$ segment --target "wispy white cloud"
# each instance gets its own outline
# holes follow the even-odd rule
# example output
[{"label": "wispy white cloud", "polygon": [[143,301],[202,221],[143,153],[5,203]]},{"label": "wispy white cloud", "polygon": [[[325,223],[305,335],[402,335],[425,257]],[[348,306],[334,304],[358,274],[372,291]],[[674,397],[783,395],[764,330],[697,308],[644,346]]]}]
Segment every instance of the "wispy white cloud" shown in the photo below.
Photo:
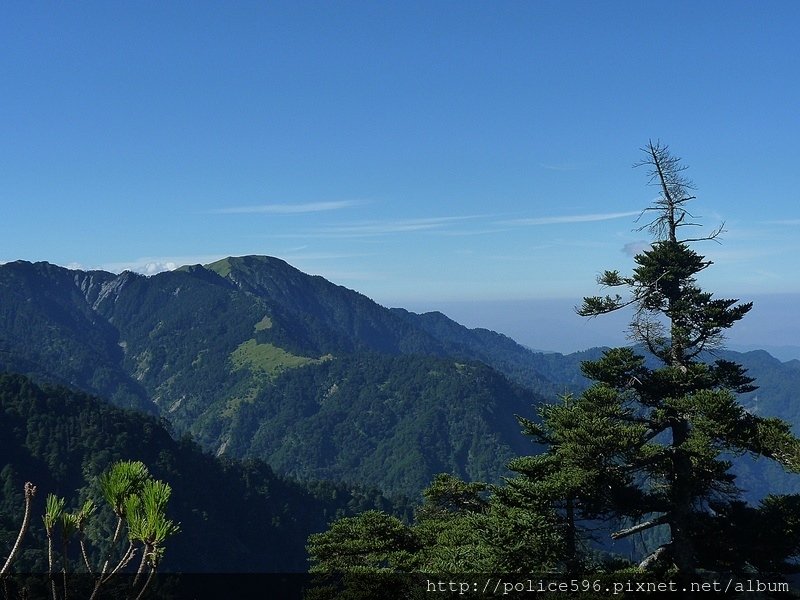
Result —
[{"label": "wispy white cloud", "polygon": [[477,215],[469,216],[453,216],[418,218],[383,221],[374,221],[327,227],[327,228],[315,231],[314,233],[339,237],[365,237],[414,232],[429,231],[446,231],[449,226],[456,223],[486,217]]},{"label": "wispy white cloud", "polygon": [[163,262],[157,261],[155,262],[149,262],[143,265],[141,272],[146,275],[151,275],[166,271],[171,271],[175,269],[180,265],[174,262]]},{"label": "wispy white cloud", "polygon": [[531,226],[545,225],[603,221],[634,216],[638,216],[641,211],[625,211],[627,212],[603,213],[597,213],[577,215],[564,215],[547,217],[529,218],[523,218],[501,221],[498,223],[504,225]]},{"label": "wispy white cloud", "polygon": [[207,264],[225,257],[227,255],[219,254],[217,255],[175,256],[169,257],[143,257],[128,261],[115,262],[103,264],[98,267],[103,270],[118,273],[125,271],[130,271],[146,275],[153,275],[161,272],[170,271],[184,265],[199,264]]},{"label": "wispy white cloud", "polygon": [[484,228],[480,229],[458,230],[454,230],[440,231],[441,235],[448,236],[457,237],[480,236],[496,234],[502,233],[510,230],[510,228],[506,226],[507,227]]},{"label": "wispy white cloud", "polygon": [[[127,271],[148,275],[153,275],[167,271],[171,271],[186,265],[209,264],[230,256],[239,256],[243,253],[228,253],[224,254],[194,255],[161,257],[143,257],[128,261],[115,262],[103,264],[95,268],[116,273]],[[333,252],[306,252],[307,245],[280,251],[271,250],[267,251],[255,251],[250,254],[264,254],[277,257],[299,267],[307,268],[309,272],[314,270],[311,264],[315,261],[327,261],[348,260],[368,256],[364,254]],[[79,266],[69,268],[83,268]]]},{"label": "wispy white cloud", "polygon": [[365,204],[361,201],[351,200],[344,200],[342,201],[326,201],[303,203],[279,203],[245,206],[221,208],[208,211],[215,214],[266,214],[283,215],[312,213],[339,210]]}]

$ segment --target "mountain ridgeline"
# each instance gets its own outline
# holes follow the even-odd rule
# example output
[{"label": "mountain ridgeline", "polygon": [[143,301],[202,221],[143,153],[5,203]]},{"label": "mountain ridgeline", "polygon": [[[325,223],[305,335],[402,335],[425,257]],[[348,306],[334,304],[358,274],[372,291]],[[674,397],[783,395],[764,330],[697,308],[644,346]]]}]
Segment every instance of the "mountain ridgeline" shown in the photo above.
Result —
[{"label": "mountain ridgeline", "polygon": [[[482,329],[468,329],[438,313],[416,314],[400,309],[387,309],[356,292],[304,273],[276,258],[246,255],[150,276],[64,269],[47,263],[16,262],[0,265],[0,370],[23,374],[37,381],[65,385],[168,421],[176,438],[189,434],[205,449],[222,457],[262,459],[280,474],[307,481],[326,480],[376,487],[387,493],[416,497],[438,472],[448,472],[469,480],[499,481],[510,458],[537,451],[522,433],[514,415],[533,417],[537,405],[567,391],[580,392],[588,383],[580,374],[580,361],[599,356],[599,350],[569,355],[534,353],[501,334]],[[800,423],[792,392],[800,386],[800,361],[782,363],[760,351],[729,356],[749,369],[761,388],[741,397],[748,410]],[[754,495],[763,493],[769,473],[745,465]]]},{"label": "mountain ridgeline", "polygon": [[534,390],[550,392],[551,384],[535,370],[532,353],[505,336],[484,330],[469,330],[437,313],[422,315],[381,307],[363,295],[302,272],[275,258],[249,256],[225,259],[206,266],[194,265],[152,276],[71,270],[44,263],[15,262],[0,266],[0,370],[25,374],[39,381],[64,384],[110,400],[113,404],[164,417],[178,436],[189,433],[206,448],[222,456],[262,458],[279,471],[305,480],[325,479],[377,486],[390,493],[417,494],[437,472],[448,471],[470,479],[498,480],[510,457],[531,451],[531,443],[521,435],[514,414],[530,414],[542,398]]}]

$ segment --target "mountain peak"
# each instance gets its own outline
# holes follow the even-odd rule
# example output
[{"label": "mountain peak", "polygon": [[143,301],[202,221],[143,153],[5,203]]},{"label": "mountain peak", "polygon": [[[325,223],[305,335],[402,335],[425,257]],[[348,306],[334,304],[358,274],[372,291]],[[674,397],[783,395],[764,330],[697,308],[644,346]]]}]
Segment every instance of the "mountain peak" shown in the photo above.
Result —
[{"label": "mountain peak", "polygon": [[264,255],[246,255],[242,256],[230,256],[208,264],[204,265],[204,268],[215,272],[223,277],[227,277],[233,272],[244,272],[256,269],[271,268],[296,269],[283,260],[275,257]]}]

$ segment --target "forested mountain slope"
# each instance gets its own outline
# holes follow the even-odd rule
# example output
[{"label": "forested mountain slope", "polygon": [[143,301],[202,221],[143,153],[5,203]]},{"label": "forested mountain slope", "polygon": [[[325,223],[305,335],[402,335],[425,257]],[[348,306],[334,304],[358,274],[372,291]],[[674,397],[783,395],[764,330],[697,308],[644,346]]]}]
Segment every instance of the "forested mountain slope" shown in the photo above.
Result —
[{"label": "forested mountain slope", "polygon": [[[265,464],[255,461],[242,463],[217,460],[186,440],[176,442],[154,417],[117,408],[103,401],[60,387],[43,387],[20,375],[0,375],[0,555],[7,556],[22,519],[24,481],[32,481],[37,487],[30,532],[15,570],[46,571],[46,545],[41,521],[46,495],[51,493],[71,499],[73,508],[88,497],[97,497],[96,477],[117,460],[142,460],[156,477],[173,486],[167,516],[180,523],[181,531],[168,541],[164,565],[166,571],[206,572],[247,571],[302,571],[306,569],[305,540],[309,533],[322,530],[332,517],[374,507],[393,510],[388,501],[376,492],[359,492],[339,486],[317,484],[304,486],[275,475]],[[114,528],[110,515],[99,513],[90,519],[88,530],[92,539],[110,539],[108,528]]]},{"label": "forested mountain slope", "polygon": [[355,355],[287,371],[270,382],[252,402],[242,403],[232,420],[225,443],[233,455],[262,457],[278,470],[301,478],[325,479],[378,486],[387,492],[413,494],[425,487],[436,473],[449,472],[469,480],[498,481],[506,472],[505,466],[512,457],[535,451],[531,443],[521,433],[514,414],[531,414],[537,397],[481,363],[460,363],[445,359],[414,356]]},{"label": "forested mountain slope", "polygon": [[306,479],[322,477],[373,484],[388,491],[415,494],[441,469],[468,477],[497,480],[510,457],[530,448],[516,426],[513,414],[530,413],[541,398],[508,381],[492,367],[504,367],[506,373],[533,381],[537,375],[524,364],[533,354],[504,336],[486,331],[470,331],[439,315],[434,319],[446,325],[447,333],[420,324],[431,320],[387,309],[358,293],[301,272],[282,261],[266,257],[229,258],[205,267],[196,265],[150,277],[69,270],[44,263],[15,262],[0,266],[0,369],[25,373],[40,380],[65,383],[125,406],[156,413],[169,420],[178,436],[190,432],[203,446],[219,454],[265,458],[278,470]]},{"label": "forested mountain slope", "polygon": [[121,368],[125,344],[120,341],[118,329],[95,310],[107,298],[114,299],[117,291],[136,276],[129,274],[117,276],[110,273],[70,271],[47,263],[34,264],[19,261],[0,266],[0,370],[25,373],[47,380],[72,385],[99,395],[119,405],[152,413],[156,412],[146,390]]},{"label": "forested mountain slope", "polygon": [[[327,478],[375,485],[387,491],[416,495],[437,471],[447,471],[469,479],[498,480],[509,457],[534,451],[520,433],[513,415],[535,416],[534,405],[555,400],[560,393],[581,391],[587,382],[580,372],[580,361],[599,357],[600,348],[568,355],[533,353],[507,337],[484,329],[468,329],[439,313],[416,314],[400,309],[387,309],[356,292],[299,271],[279,259],[260,256],[231,257],[206,266],[196,265],[152,276],[71,270],[44,263],[17,262],[0,265],[0,369],[87,391],[121,406],[156,414],[169,421],[177,437],[189,433],[207,449],[222,456],[263,458],[281,472],[305,479]],[[763,352],[723,355],[743,364],[761,387],[742,399],[750,410],[800,423],[793,392],[800,386],[800,362],[781,363]]]}]

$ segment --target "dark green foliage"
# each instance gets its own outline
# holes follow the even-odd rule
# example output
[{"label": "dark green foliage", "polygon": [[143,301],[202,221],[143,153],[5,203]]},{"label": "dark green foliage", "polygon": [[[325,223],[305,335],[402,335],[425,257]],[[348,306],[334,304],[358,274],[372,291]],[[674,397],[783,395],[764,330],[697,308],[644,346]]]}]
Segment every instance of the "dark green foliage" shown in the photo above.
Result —
[{"label": "dark green foliage", "polygon": [[[624,538],[640,532],[657,542],[639,568],[661,575],[695,575],[698,569],[779,572],[798,554],[797,533],[800,511],[796,497],[768,497],[757,509],[740,502],[729,458],[733,453],[767,456],[796,471],[800,465],[800,444],[786,423],[747,412],[735,396],[756,391],[743,367],[726,358],[703,362],[704,352],[717,346],[723,331],[747,314],[751,305],[716,299],[696,286],[695,275],[710,265],[676,234],[688,221],[684,203],[691,199],[676,163],[660,145],[647,148],[666,198],[656,202],[657,215],[649,227],[663,237],[636,258],[637,266],[630,278],[608,270],[600,278],[601,285],[628,288],[632,297],[625,301],[621,295],[587,298],[579,312],[592,317],[630,305],[636,307],[630,333],[652,355],[648,358],[633,348],[611,349],[582,364],[583,375],[596,382],[577,397],[566,395],[561,403],[540,406],[538,421],[520,418],[524,430],[545,452],[515,459],[508,465],[517,474],[498,487],[466,482],[451,475],[438,475],[424,494],[425,500],[409,527],[376,512],[333,525],[330,531],[311,539],[311,557],[315,570],[357,572],[367,565],[385,570],[447,573],[556,571],[574,573],[631,567],[597,560],[588,547],[587,525],[600,519],[628,523],[611,537]],[[440,318],[432,316],[422,319],[429,331],[455,338],[457,333]],[[765,528],[780,532],[784,539],[772,551],[763,551]],[[367,536],[380,540],[377,553]],[[376,535],[379,529],[393,535]],[[402,561],[388,559],[400,554]]]},{"label": "dark green foliage", "polygon": [[608,517],[610,507],[619,508],[619,515],[637,506],[643,498],[632,486],[632,475],[619,467],[620,463],[631,462],[635,454],[633,447],[643,432],[643,426],[631,421],[631,410],[619,403],[613,389],[602,386],[595,386],[585,391],[580,400],[568,395],[559,403],[540,407],[540,423],[519,417],[523,430],[546,449],[542,454],[514,459],[508,466],[518,475],[508,481],[502,493],[531,504],[538,504],[555,515],[556,529],[564,546],[561,568],[573,574],[588,569],[590,536],[585,526],[591,520]]},{"label": "dark green foliage", "polygon": [[[594,317],[632,304],[635,310],[630,333],[657,361],[657,365],[646,364],[645,357],[628,348],[606,351],[600,360],[585,362],[583,372],[596,382],[577,402],[587,405],[587,413],[595,409],[598,394],[605,396],[609,412],[608,432],[621,443],[615,448],[606,436],[600,435],[591,417],[557,424],[558,431],[578,437],[588,466],[609,470],[591,489],[608,514],[628,517],[634,524],[615,533],[613,537],[622,538],[657,527],[666,528],[667,540],[641,562],[641,568],[656,569],[671,565],[684,575],[693,573],[699,568],[718,568],[712,561],[717,540],[710,536],[699,538],[694,533],[720,513],[733,517],[739,495],[728,457],[731,453],[748,453],[772,458],[791,471],[800,471],[800,441],[791,434],[789,425],[775,418],[764,418],[747,412],[734,395],[756,390],[742,367],[730,361],[701,362],[703,352],[718,347],[724,331],[743,317],[753,305],[749,303],[737,304],[737,300],[717,300],[697,286],[696,276],[711,264],[688,246],[692,239],[681,238],[682,228],[694,224],[686,207],[691,186],[666,147],[651,143],[645,150],[653,181],[661,188],[661,196],[650,209],[657,214],[647,227],[657,236],[651,247],[634,257],[637,266],[629,278],[607,270],[598,280],[602,286],[627,288],[631,298],[624,300],[620,295],[586,298],[578,314]],[[603,499],[599,494],[609,480],[621,482],[628,492]],[[756,521],[736,523],[750,531]],[[721,228],[701,239],[712,240],[720,234]],[[560,439],[552,446],[557,453]]]},{"label": "dark green foliage", "polygon": [[745,572],[754,570],[761,573],[792,573],[796,571],[796,559],[800,554],[800,496],[795,495],[767,496],[757,507],[742,502],[712,503],[713,512],[699,515],[693,533],[694,545],[697,549],[699,562],[708,568],[716,571]]},{"label": "dark green foliage", "polygon": [[[384,512],[374,523],[395,532],[384,539],[387,549],[401,543],[406,527],[419,547],[413,561],[380,559],[398,569],[493,570],[573,569],[585,548],[584,520],[608,514],[627,517],[633,525],[667,511],[671,471],[670,436],[682,437],[678,454],[695,469],[686,490],[701,502],[718,502],[718,515],[735,514],[737,494],[729,461],[750,472],[751,500],[777,490],[770,470],[736,455],[765,455],[793,464],[791,429],[763,414],[797,417],[793,396],[800,369],[758,355],[708,354],[724,329],[747,313],[748,305],[714,298],[698,288],[692,278],[709,263],[678,240],[662,239],[639,258],[631,278],[609,271],[600,278],[606,286],[631,289],[633,303],[642,302],[632,332],[644,344],[638,348],[571,355],[533,354],[504,337],[484,330],[469,330],[436,313],[421,315],[383,308],[359,294],[302,273],[275,258],[241,257],[149,277],[71,271],[42,263],[0,265],[0,368],[18,369],[42,381],[69,383],[120,404],[162,414],[162,422],[122,412],[63,390],[42,389],[23,378],[11,402],[0,424],[0,449],[10,458],[0,466],[0,542],[9,545],[18,527],[24,479],[78,501],[99,491],[86,483],[118,458],[141,459],[174,488],[175,517],[185,529],[167,558],[170,568],[229,570],[303,569],[301,540],[333,519],[370,507]],[[429,487],[424,506],[410,523],[392,521],[390,505],[376,492],[351,492],[355,482],[416,496],[438,471],[449,473]],[[584,374],[601,383],[582,396],[542,409],[541,421],[523,421],[536,446],[521,436],[513,414],[528,414],[541,397],[509,383],[504,377],[551,397],[588,386],[577,365],[589,357]],[[615,296],[587,301],[583,312],[596,315],[630,302]],[[188,434],[208,450],[226,457],[246,457],[249,462],[220,461],[198,451]],[[511,466],[516,475],[505,484],[485,487],[467,481],[499,483],[507,462],[517,455]],[[720,524],[702,510],[692,524],[700,531]],[[772,519],[790,532],[790,502]],[[261,461],[306,481],[302,486],[282,479]],[[368,524],[355,519],[335,542]],[[25,564],[43,564],[43,557],[28,549]],[[749,376],[767,373],[754,391]],[[312,483],[319,479],[348,481],[340,485]],[[658,484],[651,489],[637,486],[643,478]],[[750,412],[743,411],[734,399],[737,392]],[[691,419],[689,431],[674,426]]]},{"label": "dark green foliage", "polygon": [[379,511],[367,511],[357,516],[343,518],[334,522],[327,532],[312,535],[309,539],[309,551],[314,560],[310,572],[346,571],[361,573],[407,572],[414,568],[414,555],[420,548],[420,542],[410,528],[395,517]]},{"label": "dark green foliage", "polygon": [[[153,476],[172,484],[169,518],[181,523],[181,534],[173,538],[162,569],[193,572],[260,571],[303,571],[306,567],[304,541],[311,532],[322,530],[330,519],[367,508],[393,509],[381,494],[352,491],[342,486],[323,484],[305,487],[276,476],[268,466],[256,461],[240,463],[218,460],[200,451],[191,441],[175,441],[154,418],[118,409],[95,399],[63,388],[40,387],[23,376],[0,375],[0,544],[4,556],[13,543],[22,520],[23,481],[35,481],[39,491],[33,505],[40,515],[47,495],[51,493],[78,502],[102,496],[97,477],[117,460],[140,460],[148,465]],[[46,544],[42,522],[35,520],[14,568],[42,572],[47,570]],[[110,510],[100,510],[93,519],[101,529],[87,533],[100,554],[106,552],[107,540],[114,536],[115,518]],[[78,510],[79,504],[65,506],[68,511]]]},{"label": "dark green foliage", "polygon": [[338,359],[287,371],[265,387],[253,401],[242,405],[230,423],[228,447],[234,455],[262,457],[279,470],[301,478],[337,480],[373,485],[392,493],[417,494],[437,472],[447,471],[468,479],[499,481],[509,458],[529,448],[529,443],[520,435],[512,413],[526,411],[537,399],[485,366],[430,358],[365,355]]},{"label": "dark green foliage", "polygon": [[128,273],[115,278],[111,273],[71,271],[45,263],[32,264],[20,261],[0,266],[0,371],[21,372],[49,382],[69,384],[113,400],[116,404],[152,413],[153,407],[141,385],[118,367],[123,355],[118,331],[93,311],[94,305],[135,275]]},{"label": "dark green foliage", "polygon": [[[718,349],[711,352],[705,352],[697,357],[712,368],[708,373],[713,373],[721,385],[738,388],[737,399],[748,412],[757,415],[771,415],[792,424],[795,432],[800,421],[796,399],[796,389],[800,388],[800,361],[782,362],[763,351],[755,351],[744,353]],[[771,461],[750,456],[733,453],[725,455],[733,464],[732,470],[737,476],[737,483],[747,501],[756,504],[771,493],[800,493],[800,479]],[[538,368],[556,382],[552,394],[562,394],[566,391],[573,394],[579,394],[590,386],[591,380],[579,373],[588,368],[590,376],[593,362],[598,360],[608,349],[594,348],[588,351],[567,355],[556,354],[535,354]],[[657,369],[660,361],[648,355],[645,346],[639,345],[623,351],[643,358],[641,369]],[[616,362],[611,370],[617,372],[618,377],[626,373]],[[736,381],[749,382],[751,377],[759,386],[748,383],[741,385]]]},{"label": "dark green foliage", "polygon": [[425,501],[417,512],[415,528],[425,545],[420,555],[419,571],[429,573],[454,574],[474,572],[481,573],[544,572],[560,562],[564,547],[553,512],[537,499],[523,498],[509,487],[492,487],[477,483],[466,483],[449,475],[442,474],[436,477],[425,493]]},{"label": "dark green foliage", "polygon": [[455,576],[467,573],[530,573],[538,570],[543,571],[559,562],[563,548],[552,512],[540,505],[516,501],[506,494],[493,493],[486,484],[467,483],[451,475],[439,474],[424,492],[424,501],[411,525],[405,525],[389,515],[373,511],[334,522],[328,531],[310,537],[309,546],[313,572],[360,573],[371,572],[451,574]]},{"label": "dark green foliage", "polygon": [[540,364],[541,355],[537,355],[523,347],[507,336],[485,329],[468,329],[438,312],[419,314],[396,308],[391,311],[397,315],[401,316],[411,324],[433,336],[444,348],[447,356],[471,361],[478,360],[490,366],[509,377],[512,381],[541,393],[549,390],[548,384],[552,374]]},{"label": "dark green foliage", "polygon": [[[569,391],[578,392],[588,384],[578,368],[581,360],[600,357],[597,351],[569,355],[531,353],[506,337],[484,330],[469,330],[438,313],[417,315],[397,309],[388,311],[357,293],[300,272],[280,260],[263,257],[240,257],[154,276],[73,271],[42,263],[12,263],[0,266],[0,369],[19,370],[44,381],[66,383],[128,407],[132,406],[164,415],[176,437],[189,433],[206,449],[232,457],[246,456],[268,460],[277,468],[304,478],[346,478],[416,495],[437,471],[447,471],[469,479],[496,481],[510,456],[529,453],[509,415],[529,413],[529,406]],[[766,372],[767,380],[760,380],[761,390],[742,397],[749,410],[798,419],[792,399],[794,375],[789,365],[745,362],[752,374]],[[474,364],[477,359],[540,395],[525,394],[501,381],[497,375]],[[766,480],[761,466],[749,469],[755,482]],[[763,497],[763,485],[753,484],[752,497]],[[456,363],[476,372],[474,382]]]},{"label": "dark green foliage", "polygon": [[0,326],[0,369],[36,365],[24,371],[45,381],[65,382],[130,407],[125,390],[135,388],[146,409],[167,416],[176,436],[190,433],[203,447],[225,456],[263,458],[280,470],[306,479],[327,478],[362,482],[416,495],[435,472],[446,470],[471,478],[498,480],[507,461],[523,444],[510,416],[537,402],[536,397],[507,384],[496,372],[473,363],[476,358],[533,382],[535,375],[524,363],[533,355],[507,338],[485,331],[470,331],[441,316],[414,316],[384,309],[360,294],[304,274],[279,260],[265,257],[241,257],[149,277],[72,271],[45,264],[16,263],[0,266],[0,306],[9,320]]}]

